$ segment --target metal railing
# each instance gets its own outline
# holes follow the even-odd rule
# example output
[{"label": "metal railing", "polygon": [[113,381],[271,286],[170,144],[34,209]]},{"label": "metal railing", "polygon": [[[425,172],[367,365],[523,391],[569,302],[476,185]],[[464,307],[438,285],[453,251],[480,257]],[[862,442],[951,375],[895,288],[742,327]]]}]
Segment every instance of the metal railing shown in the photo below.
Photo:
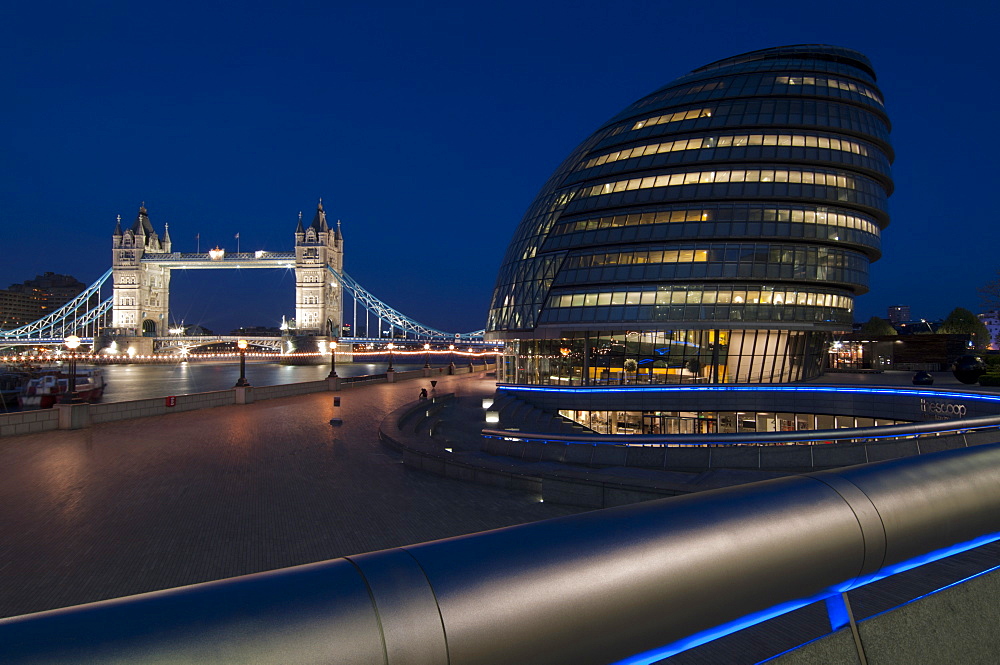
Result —
[{"label": "metal railing", "polygon": [[[390,334],[397,329],[407,336],[422,340],[459,341],[482,340],[483,330],[464,333],[449,333],[420,323],[402,313],[383,302],[366,290],[356,281],[345,272],[338,272],[328,266],[329,272],[335,277],[346,292],[359,304],[379,320],[389,325]],[[358,323],[355,316],[352,329],[357,330]]]},{"label": "metal railing", "polygon": [[[104,291],[113,290],[113,270],[109,269],[83,292],[57,310],[37,320],[9,330],[0,330],[0,342],[62,342],[66,335],[74,334],[91,339],[110,325],[113,314],[113,296],[104,297]],[[378,320],[386,324],[390,332],[398,330],[408,337],[425,341],[468,343],[482,343],[484,330],[461,333],[451,333],[427,326],[418,322],[386,304],[370,293],[346,273],[339,273],[328,267],[346,294]],[[258,257],[255,253],[233,254],[217,260],[210,259],[207,254],[157,254],[144,256],[142,262],[204,264],[197,267],[230,268],[241,262],[248,262],[242,267],[285,267],[276,264],[296,258],[294,252],[267,252]],[[357,315],[355,311],[353,330],[357,330]]]},{"label": "metal railing", "polygon": [[692,434],[643,434],[621,435],[593,433],[567,434],[484,428],[482,432],[483,437],[560,444],[574,443],[594,445],[641,446],[675,446],[827,444],[835,442],[884,442],[930,435],[938,436],[1000,429],[1000,416],[983,416],[957,420],[931,421],[872,427],[771,432]]},{"label": "metal railing", "polygon": [[112,308],[112,298],[103,296],[102,290],[113,285],[108,283],[113,271],[109,269],[91,285],[60,308],[37,320],[10,330],[0,330],[0,341],[9,341],[57,338],[61,340],[71,333],[90,338],[95,336],[97,330],[107,324]]},{"label": "metal railing", "polygon": [[481,665],[503,663],[524,665],[605,664],[642,654],[645,662],[655,662],[717,627],[779,607],[794,607],[835,595],[906,567],[1000,538],[1000,445],[989,445],[793,477],[621,507],[248,576],[0,620],[0,641],[5,663],[155,662],[270,663],[300,662]]}]

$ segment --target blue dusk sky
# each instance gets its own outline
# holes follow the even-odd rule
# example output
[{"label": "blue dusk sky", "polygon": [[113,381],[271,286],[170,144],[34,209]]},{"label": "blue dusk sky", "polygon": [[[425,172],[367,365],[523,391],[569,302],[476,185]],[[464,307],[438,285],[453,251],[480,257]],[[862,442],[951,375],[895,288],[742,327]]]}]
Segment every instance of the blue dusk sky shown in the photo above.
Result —
[{"label": "blue dusk sky", "polygon": [[[856,320],[885,315],[888,305],[909,304],[915,317],[942,318],[956,306],[979,310],[977,287],[994,278],[1000,265],[994,207],[1000,139],[992,128],[1000,93],[995,67],[998,12],[996,3],[856,2],[406,2],[64,2],[9,4],[0,23],[0,122],[0,288],[50,270],[93,282],[110,266],[111,235],[117,214],[130,224],[143,200],[158,231],[167,223],[177,252],[218,245],[235,252],[238,232],[241,250],[289,251],[299,210],[309,222],[321,196],[331,220],[342,219],[346,248],[345,270],[379,298],[423,323],[454,332],[482,328],[501,258],[524,211],[557,165],[604,121],[638,98],[703,64],[755,49],[798,43],[826,43],[857,49],[873,60],[893,123],[895,193],[890,200],[892,221],[883,238],[884,257],[872,266],[871,292],[857,300]],[[171,316],[222,331],[238,325],[274,325],[294,313],[293,278],[283,271],[174,271]]]}]

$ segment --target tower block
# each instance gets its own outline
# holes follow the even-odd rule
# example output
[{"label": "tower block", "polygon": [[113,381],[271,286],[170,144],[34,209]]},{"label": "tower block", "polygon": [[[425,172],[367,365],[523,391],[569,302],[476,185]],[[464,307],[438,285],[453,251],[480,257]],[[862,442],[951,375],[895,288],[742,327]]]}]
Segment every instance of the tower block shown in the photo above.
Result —
[{"label": "tower block", "polygon": [[331,229],[327,221],[321,198],[313,220],[307,228],[303,227],[301,212],[295,234],[296,313],[295,318],[299,334],[306,334],[340,336],[343,311],[341,286],[330,268],[340,274],[343,264],[343,239],[338,221],[336,229]]}]

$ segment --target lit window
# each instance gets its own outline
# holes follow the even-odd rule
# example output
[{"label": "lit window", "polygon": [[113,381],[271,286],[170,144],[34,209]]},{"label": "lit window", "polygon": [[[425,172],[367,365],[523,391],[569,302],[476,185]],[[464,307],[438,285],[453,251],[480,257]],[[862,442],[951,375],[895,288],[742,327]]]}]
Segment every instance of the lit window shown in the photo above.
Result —
[{"label": "lit window", "polygon": [[621,150],[592,158],[582,163],[578,168],[585,169],[630,158],[653,154],[658,154],[715,147],[723,147],[751,145],[816,146],[868,156],[867,147],[852,141],[825,137],[782,135],[769,134],[765,135],[749,135],[713,137],[680,140],[640,146],[629,150]]}]

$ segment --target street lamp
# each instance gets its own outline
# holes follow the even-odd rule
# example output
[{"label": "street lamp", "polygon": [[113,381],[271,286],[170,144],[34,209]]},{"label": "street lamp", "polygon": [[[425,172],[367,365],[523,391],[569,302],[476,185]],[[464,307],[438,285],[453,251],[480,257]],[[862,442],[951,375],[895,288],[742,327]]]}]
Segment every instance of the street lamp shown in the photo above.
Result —
[{"label": "street lamp", "polygon": [[234,387],[247,387],[250,385],[245,375],[245,356],[248,343],[246,339],[240,339],[237,343],[240,354],[240,376]]},{"label": "street lamp", "polygon": [[63,397],[62,403],[67,404],[79,403],[81,401],[76,392],[76,349],[81,345],[81,340],[77,335],[72,335],[65,338],[64,344],[71,351],[69,366],[68,386],[67,391]]},{"label": "street lamp", "polygon": [[327,379],[339,378],[336,369],[336,354],[338,342],[337,338],[332,338],[329,342],[329,348],[331,356],[331,369]]},{"label": "street lamp", "polygon": [[389,362],[387,372],[394,372],[393,363],[393,350],[396,346],[391,342],[386,345],[389,351]]},{"label": "street lamp", "polygon": [[424,347],[425,353],[425,362],[424,369],[430,369],[429,360],[429,356],[430,344],[425,342]]}]

